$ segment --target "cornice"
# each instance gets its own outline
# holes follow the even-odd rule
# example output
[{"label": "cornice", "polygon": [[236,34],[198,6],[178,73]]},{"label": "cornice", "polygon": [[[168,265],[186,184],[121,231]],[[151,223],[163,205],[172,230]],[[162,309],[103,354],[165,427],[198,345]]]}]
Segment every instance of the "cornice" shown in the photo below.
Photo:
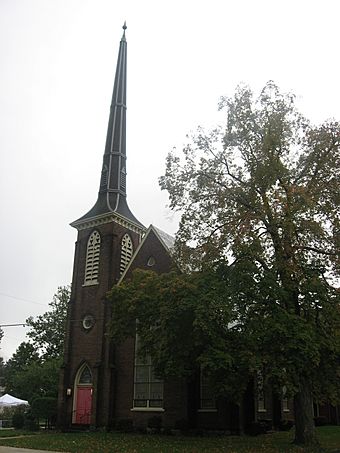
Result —
[{"label": "cornice", "polygon": [[123,216],[115,212],[111,212],[85,219],[74,221],[70,225],[75,228],[79,231],[86,229],[92,228],[100,225],[113,222],[118,224],[136,233],[141,235],[145,233],[146,229],[135,223]]}]

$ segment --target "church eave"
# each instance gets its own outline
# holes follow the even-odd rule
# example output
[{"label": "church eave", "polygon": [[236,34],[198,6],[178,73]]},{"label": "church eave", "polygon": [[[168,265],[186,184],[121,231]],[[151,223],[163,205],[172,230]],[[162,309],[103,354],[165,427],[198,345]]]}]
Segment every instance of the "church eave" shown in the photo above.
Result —
[{"label": "church eave", "polygon": [[86,229],[93,228],[100,225],[108,223],[113,222],[125,227],[131,231],[135,232],[141,235],[146,232],[146,228],[115,212],[111,212],[84,219],[79,219],[69,224],[78,230],[78,231]]}]

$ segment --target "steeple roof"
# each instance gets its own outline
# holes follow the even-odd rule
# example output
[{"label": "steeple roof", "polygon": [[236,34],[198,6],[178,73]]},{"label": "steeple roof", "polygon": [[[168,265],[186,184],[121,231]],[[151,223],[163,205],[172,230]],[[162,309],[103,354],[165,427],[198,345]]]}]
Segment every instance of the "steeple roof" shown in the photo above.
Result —
[{"label": "steeple roof", "polygon": [[111,213],[116,213],[126,219],[131,221],[138,226],[144,228],[131,212],[127,203],[126,180],[126,99],[127,77],[127,44],[125,35],[126,23],[124,23],[123,30],[123,34],[120,43],[110,111],[105,148],[98,197],[97,201],[91,210],[82,217],[71,224],[76,227],[84,222],[96,217]]}]

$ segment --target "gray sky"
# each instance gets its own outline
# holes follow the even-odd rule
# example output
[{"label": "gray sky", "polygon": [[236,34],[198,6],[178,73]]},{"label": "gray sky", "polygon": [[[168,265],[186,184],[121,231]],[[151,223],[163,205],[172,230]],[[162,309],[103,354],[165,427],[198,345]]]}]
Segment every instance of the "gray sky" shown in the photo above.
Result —
[{"label": "gray sky", "polygon": [[[122,24],[127,20],[128,62],[128,117],[127,121],[128,197],[130,207],[138,219],[146,225],[152,223],[172,234],[176,231],[176,220],[166,207],[167,197],[158,187],[158,177],[163,173],[166,154],[176,145],[179,150],[186,140],[185,135],[200,125],[210,125],[224,120],[216,111],[220,95],[232,95],[237,84],[244,81],[257,91],[271,78],[284,90],[295,92],[302,111],[315,123],[330,118],[340,118],[339,62],[339,28],[340,2],[336,0],[255,0],[170,0],[0,0],[0,173],[1,219],[0,324],[24,322],[27,317],[44,313],[58,286],[71,283],[76,231],[68,225],[89,210],[96,201],[119,42],[122,34]],[[0,353],[7,360],[24,338],[25,328],[5,328]]]}]

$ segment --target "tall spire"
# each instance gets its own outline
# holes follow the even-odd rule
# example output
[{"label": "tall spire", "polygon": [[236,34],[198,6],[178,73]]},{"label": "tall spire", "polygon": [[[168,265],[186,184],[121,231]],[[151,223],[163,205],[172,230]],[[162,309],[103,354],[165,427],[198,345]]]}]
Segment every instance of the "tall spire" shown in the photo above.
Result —
[{"label": "tall spire", "polygon": [[[110,212],[115,212],[139,225],[142,225],[132,214],[127,204],[126,179],[126,108],[127,68],[127,45],[125,33],[127,27],[125,21],[123,27],[123,34],[120,43],[117,63],[107,131],[106,141],[97,202],[91,210],[86,214],[79,221],[87,219]],[[78,224],[77,220],[74,224]]]}]

